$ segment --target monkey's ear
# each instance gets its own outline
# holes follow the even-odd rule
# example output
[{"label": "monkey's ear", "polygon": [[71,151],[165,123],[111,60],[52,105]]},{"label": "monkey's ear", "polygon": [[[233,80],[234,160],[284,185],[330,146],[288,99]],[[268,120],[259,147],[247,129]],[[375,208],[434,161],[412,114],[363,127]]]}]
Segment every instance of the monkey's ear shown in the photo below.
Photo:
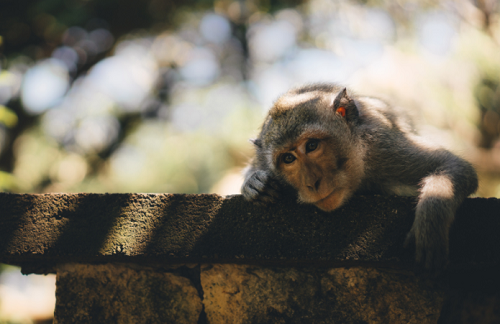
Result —
[{"label": "monkey's ear", "polygon": [[342,117],[346,118],[349,122],[350,121],[356,120],[359,115],[358,110],[354,101],[348,95],[345,87],[336,97],[333,103],[333,108],[335,112]]},{"label": "monkey's ear", "polygon": [[251,142],[256,146],[260,148],[262,148],[262,144],[260,139],[250,139],[250,143]]}]

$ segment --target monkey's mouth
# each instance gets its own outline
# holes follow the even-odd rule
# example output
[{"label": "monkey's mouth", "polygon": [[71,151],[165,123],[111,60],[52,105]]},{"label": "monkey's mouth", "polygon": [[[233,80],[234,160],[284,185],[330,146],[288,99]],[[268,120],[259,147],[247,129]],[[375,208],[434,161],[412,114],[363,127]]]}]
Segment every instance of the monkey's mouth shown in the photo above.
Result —
[{"label": "monkey's mouth", "polygon": [[328,194],[328,195],[321,199],[313,203],[313,204],[319,208],[324,211],[332,211],[337,208],[343,203],[344,199],[344,190],[341,189],[343,188],[337,188],[333,190]]},{"label": "monkey's mouth", "polygon": [[313,203],[316,204],[320,203],[325,200],[326,200],[338,191],[340,189],[333,189],[332,191],[323,198],[322,198],[319,200]]}]

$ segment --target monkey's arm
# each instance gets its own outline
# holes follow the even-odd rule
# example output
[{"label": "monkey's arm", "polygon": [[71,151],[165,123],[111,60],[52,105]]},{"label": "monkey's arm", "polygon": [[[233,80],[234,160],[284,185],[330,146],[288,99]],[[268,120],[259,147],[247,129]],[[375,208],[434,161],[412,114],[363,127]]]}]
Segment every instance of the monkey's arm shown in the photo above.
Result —
[{"label": "monkey's arm", "polygon": [[476,191],[478,184],[477,175],[474,169],[469,163],[446,150],[428,147],[410,139],[408,145],[399,156],[402,160],[394,174],[401,182],[412,185],[417,184],[419,188],[419,193],[415,219],[405,243],[406,246],[414,244],[416,249],[416,261],[432,272],[438,272],[444,269],[448,263],[449,241],[449,229],[454,219],[455,212],[465,198]]},{"label": "monkey's arm", "polygon": [[246,200],[265,205],[270,203],[274,203],[280,196],[280,187],[278,182],[269,171],[264,170],[258,167],[258,162],[255,158],[250,165],[244,170],[244,182],[241,188],[241,192]]}]

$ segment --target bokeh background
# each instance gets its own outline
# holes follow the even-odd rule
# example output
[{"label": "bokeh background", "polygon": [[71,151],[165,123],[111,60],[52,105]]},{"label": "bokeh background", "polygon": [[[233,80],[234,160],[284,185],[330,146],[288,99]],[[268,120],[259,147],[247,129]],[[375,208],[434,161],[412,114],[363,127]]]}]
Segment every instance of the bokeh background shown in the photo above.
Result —
[{"label": "bokeh background", "polygon": [[[323,81],[343,83],[358,93],[379,97],[409,110],[420,120],[422,133],[428,138],[463,156],[475,165],[480,177],[478,196],[500,197],[500,7],[498,0],[399,0],[395,1],[371,0],[198,0],[3,0],[0,4],[0,190],[11,192],[105,192],[238,193],[242,181],[241,170],[252,155],[252,145],[247,140],[256,135],[265,114],[277,97],[292,86]],[[0,280],[0,323],[50,322],[54,296],[54,277],[20,277],[18,268],[4,266]],[[12,306],[24,299],[22,310]]]}]

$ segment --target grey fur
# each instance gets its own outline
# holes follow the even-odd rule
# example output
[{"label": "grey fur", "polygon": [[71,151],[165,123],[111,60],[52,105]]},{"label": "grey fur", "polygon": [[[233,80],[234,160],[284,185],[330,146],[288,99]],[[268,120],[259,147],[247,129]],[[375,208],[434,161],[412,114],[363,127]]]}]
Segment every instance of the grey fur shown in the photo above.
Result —
[{"label": "grey fur", "polygon": [[[352,192],[372,192],[386,194],[399,194],[409,190],[419,194],[415,220],[404,245],[416,245],[416,261],[430,271],[436,272],[444,269],[448,262],[448,234],[457,208],[466,197],[476,191],[478,183],[476,172],[469,163],[444,149],[430,145],[417,135],[411,118],[403,111],[398,110],[377,99],[346,94],[344,88],[334,84],[315,84],[291,90],[278,99],[266,118],[259,136],[254,142],[256,146],[256,156],[245,172],[245,181],[241,190],[247,200],[263,204],[275,202],[279,197],[280,186],[287,185],[272,154],[288,143],[292,142],[305,131],[315,129],[327,131],[332,139],[340,161],[351,161],[347,168],[351,169],[353,188]],[[345,120],[334,115],[334,108],[341,100],[348,103]]]}]

